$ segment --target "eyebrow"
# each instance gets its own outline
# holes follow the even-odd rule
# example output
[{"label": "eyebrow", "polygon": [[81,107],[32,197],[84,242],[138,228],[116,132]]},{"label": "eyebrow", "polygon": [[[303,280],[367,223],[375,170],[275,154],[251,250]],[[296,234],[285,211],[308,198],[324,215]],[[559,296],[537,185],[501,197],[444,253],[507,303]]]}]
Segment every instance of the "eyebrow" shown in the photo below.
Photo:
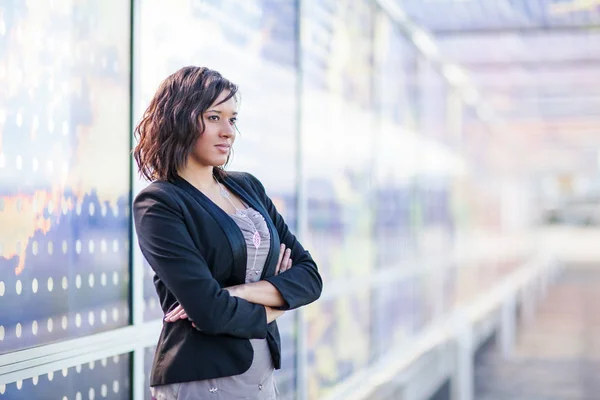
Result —
[{"label": "eyebrow", "polygon": [[[214,112],[220,114],[223,112],[216,110],[208,110],[205,112]],[[233,115],[238,115],[238,112],[233,112]]]}]

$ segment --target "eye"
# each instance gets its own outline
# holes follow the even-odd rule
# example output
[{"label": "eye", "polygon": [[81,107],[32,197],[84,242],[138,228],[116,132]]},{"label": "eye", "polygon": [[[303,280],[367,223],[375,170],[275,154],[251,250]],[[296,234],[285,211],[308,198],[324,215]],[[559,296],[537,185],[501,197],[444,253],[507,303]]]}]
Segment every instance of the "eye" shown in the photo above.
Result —
[{"label": "eye", "polygon": [[234,125],[236,124],[237,120],[237,118],[231,118],[230,121],[231,124]]},{"label": "eye", "polygon": [[213,121],[217,121],[219,120],[219,116],[215,115],[211,115],[207,117],[208,120]]}]

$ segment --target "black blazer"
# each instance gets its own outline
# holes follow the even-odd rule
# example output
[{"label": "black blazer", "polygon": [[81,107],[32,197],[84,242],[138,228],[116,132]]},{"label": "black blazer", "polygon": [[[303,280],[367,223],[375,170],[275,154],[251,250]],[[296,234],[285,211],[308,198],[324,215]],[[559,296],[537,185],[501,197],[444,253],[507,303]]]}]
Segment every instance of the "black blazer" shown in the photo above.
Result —
[{"label": "black blazer", "polygon": [[[164,314],[181,304],[197,329],[187,320],[164,323],[157,346],[150,379],[151,386],[237,375],[249,369],[253,359],[253,350],[249,338],[266,338],[277,370],[281,367],[280,339],[276,321],[267,325],[265,307],[229,295],[223,287],[244,283],[247,260],[245,240],[239,228],[227,214],[187,181],[179,177],[173,182],[155,181],[137,195],[133,205],[135,225],[142,253],[155,272],[154,282]],[[228,172],[222,183],[247,204],[261,213],[265,219],[271,235],[270,249],[262,276],[279,290],[286,303],[283,309],[294,309],[319,299],[322,289],[322,281],[315,262],[290,231],[266,193],[260,181],[248,173]],[[293,268],[274,276],[281,242],[292,250]]]}]

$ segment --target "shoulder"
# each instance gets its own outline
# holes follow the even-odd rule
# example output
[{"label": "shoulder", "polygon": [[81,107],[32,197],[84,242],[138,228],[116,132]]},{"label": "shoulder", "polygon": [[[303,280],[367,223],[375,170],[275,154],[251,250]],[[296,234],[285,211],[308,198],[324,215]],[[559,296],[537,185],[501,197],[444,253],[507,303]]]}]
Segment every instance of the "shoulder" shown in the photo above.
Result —
[{"label": "shoulder", "polygon": [[170,182],[164,181],[154,181],[147,186],[136,195],[135,201],[141,198],[154,197],[160,198],[163,197],[171,197],[176,196],[176,186]]},{"label": "shoulder", "polygon": [[134,212],[139,211],[146,210],[151,207],[157,205],[161,205],[176,209],[179,208],[177,199],[179,196],[176,185],[166,181],[155,181],[146,187],[137,194],[133,202]]}]

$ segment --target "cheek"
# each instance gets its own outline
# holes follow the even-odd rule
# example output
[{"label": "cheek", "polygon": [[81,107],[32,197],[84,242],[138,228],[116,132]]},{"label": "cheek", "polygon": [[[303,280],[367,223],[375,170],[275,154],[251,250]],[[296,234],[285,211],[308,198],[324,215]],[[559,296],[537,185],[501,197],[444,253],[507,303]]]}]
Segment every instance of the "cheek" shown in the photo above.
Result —
[{"label": "cheek", "polygon": [[196,156],[200,156],[200,157],[207,152],[207,149],[209,145],[208,140],[206,140],[206,137],[203,133],[197,140],[194,145],[193,152]]}]

